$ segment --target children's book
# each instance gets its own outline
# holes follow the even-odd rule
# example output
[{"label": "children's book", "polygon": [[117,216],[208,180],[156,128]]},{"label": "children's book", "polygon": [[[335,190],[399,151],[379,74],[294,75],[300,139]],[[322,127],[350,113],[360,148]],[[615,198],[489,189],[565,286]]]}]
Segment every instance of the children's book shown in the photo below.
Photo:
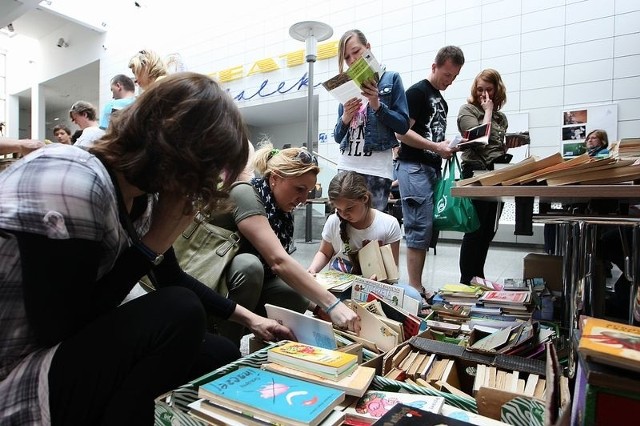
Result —
[{"label": "children's book", "polygon": [[587,317],[583,317],[582,333],[579,342],[578,350],[589,359],[601,363],[629,370],[640,371],[640,327],[630,325],[597,318]]},{"label": "children's book", "polygon": [[262,365],[263,369],[288,376],[315,383],[327,386],[344,391],[348,395],[361,397],[366,391],[370,385],[375,375],[375,369],[371,367],[357,366],[353,372],[342,379],[337,381],[324,378],[320,376],[289,367],[284,366],[276,363],[267,363]]},{"label": "children's book", "polygon": [[281,307],[269,304],[265,304],[265,308],[267,313],[267,317],[275,320],[287,327],[294,333],[298,342],[329,349],[337,349],[337,344],[332,323],[310,316],[306,315]]},{"label": "children's book", "polygon": [[321,376],[333,380],[338,380],[343,378],[352,372],[357,364],[357,355],[317,347],[297,342],[288,342],[283,345],[272,348],[268,350],[268,360],[285,366],[297,369]]},{"label": "children's book", "polygon": [[321,271],[315,274],[315,280],[324,288],[328,290],[335,291],[343,291],[351,287],[351,285],[355,277],[355,275],[335,270],[328,270],[326,271]]},{"label": "children's book", "polygon": [[444,403],[444,397],[440,397],[425,395],[370,390],[350,406],[344,409],[348,419],[352,418],[361,421],[366,424],[372,424],[379,419],[394,406],[401,403],[411,407],[417,408],[435,413],[439,413]]},{"label": "children's book", "polygon": [[217,405],[224,406],[267,421],[290,425],[308,425],[315,426],[321,423],[337,405],[341,403],[345,397],[344,392],[331,388],[250,367],[241,368],[200,386],[198,397],[207,399]]},{"label": "children's book", "polygon": [[352,299],[359,302],[367,302],[369,293],[374,293],[393,305],[401,307],[404,299],[404,289],[398,286],[387,284],[361,277],[356,277],[353,282],[352,293]]},{"label": "children's book", "polygon": [[483,296],[478,299],[486,305],[488,304],[513,305],[529,303],[531,295],[530,291],[506,291],[488,291],[483,294]]},{"label": "children's book", "polygon": [[419,408],[406,405],[401,402],[395,405],[374,423],[375,426],[385,426],[389,425],[406,426],[426,426],[430,425],[457,426],[470,426],[472,423],[455,419],[439,414],[427,411]]}]

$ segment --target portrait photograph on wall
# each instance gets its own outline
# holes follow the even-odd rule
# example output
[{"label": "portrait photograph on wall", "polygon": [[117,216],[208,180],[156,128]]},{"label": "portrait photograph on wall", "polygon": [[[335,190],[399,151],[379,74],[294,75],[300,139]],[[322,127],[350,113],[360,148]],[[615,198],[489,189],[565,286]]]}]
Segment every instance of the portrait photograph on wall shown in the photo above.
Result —
[{"label": "portrait photograph on wall", "polygon": [[585,139],[587,134],[593,130],[600,129],[606,131],[610,142],[618,140],[617,129],[617,104],[611,104],[579,107],[564,111],[562,112],[561,139],[561,151],[564,158],[572,158],[586,153]]}]

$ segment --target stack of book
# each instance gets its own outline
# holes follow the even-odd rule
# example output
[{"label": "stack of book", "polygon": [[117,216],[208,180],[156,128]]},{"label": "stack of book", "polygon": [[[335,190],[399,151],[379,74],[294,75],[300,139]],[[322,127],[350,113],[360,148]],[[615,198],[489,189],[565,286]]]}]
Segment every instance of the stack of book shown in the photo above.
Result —
[{"label": "stack of book", "polygon": [[359,425],[373,424],[394,406],[400,403],[420,408],[433,413],[440,413],[444,404],[444,397],[381,391],[373,390],[367,392],[352,404],[345,409],[346,419],[346,424]]},{"label": "stack of book", "polygon": [[358,365],[358,356],[353,354],[335,350],[331,350],[295,342],[288,342],[268,350],[268,363],[263,365],[263,369],[303,380],[308,381],[341,390],[350,395],[361,396],[366,390],[375,376],[375,369]]},{"label": "stack of book", "polygon": [[483,295],[484,290],[478,286],[470,286],[463,284],[446,284],[441,287],[438,293],[439,298],[433,300],[440,300],[444,303],[459,305],[474,306],[477,302],[479,297]]},{"label": "stack of book", "polygon": [[620,158],[633,157],[640,157],[640,138],[624,138],[619,141],[618,147],[618,155]]},{"label": "stack of book", "polygon": [[474,380],[473,391],[474,397],[481,387],[491,388],[513,393],[521,394],[543,400],[545,397],[546,383],[545,379],[536,374],[522,374],[518,371],[510,371],[500,370],[493,366],[489,366],[482,364],[478,364],[476,370],[476,375]]},{"label": "stack of book", "polygon": [[281,424],[304,426],[314,426],[327,423],[336,424],[333,417],[339,417],[338,421],[343,420],[344,415],[333,410],[346,399],[344,392],[328,387],[307,382],[282,375],[250,367],[242,367],[237,370],[210,382],[201,385],[198,392],[199,400],[189,404],[189,414],[210,424],[258,425]]},{"label": "stack of book", "polygon": [[531,316],[531,291],[512,291],[504,290],[502,291],[487,291],[479,298],[479,302],[481,302],[485,308],[501,308],[502,313],[524,319],[529,319]]}]

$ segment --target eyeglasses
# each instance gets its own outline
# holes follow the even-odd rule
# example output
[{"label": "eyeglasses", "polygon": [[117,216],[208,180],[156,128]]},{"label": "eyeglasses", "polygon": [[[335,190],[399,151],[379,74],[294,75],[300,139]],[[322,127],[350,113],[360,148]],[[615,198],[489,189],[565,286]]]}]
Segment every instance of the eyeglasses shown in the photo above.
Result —
[{"label": "eyeglasses", "polygon": [[295,159],[299,161],[304,164],[313,164],[317,166],[318,164],[317,158],[307,151],[308,150],[301,149],[296,156]]}]

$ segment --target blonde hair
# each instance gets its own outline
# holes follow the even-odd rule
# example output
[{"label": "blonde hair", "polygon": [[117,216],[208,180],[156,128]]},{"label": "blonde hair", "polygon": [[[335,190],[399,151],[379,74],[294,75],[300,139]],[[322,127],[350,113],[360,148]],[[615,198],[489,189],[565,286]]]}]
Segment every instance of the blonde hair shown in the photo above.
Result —
[{"label": "blonde hair", "polygon": [[134,75],[137,75],[144,70],[152,82],[168,74],[166,65],[160,56],[152,50],[139,50],[130,60],[128,66],[132,71]]},{"label": "blonde hair", "polygon": [[274,148],[271,142],[267,140],[260,143],[254,155],[254,160],[253,164],[256,171],[266,179],[273,173],[285,178],[292,177],[297,177],[311,172],[316,176],[320,170],[314,157],[304,148],[288,148],[280,150]]}]

